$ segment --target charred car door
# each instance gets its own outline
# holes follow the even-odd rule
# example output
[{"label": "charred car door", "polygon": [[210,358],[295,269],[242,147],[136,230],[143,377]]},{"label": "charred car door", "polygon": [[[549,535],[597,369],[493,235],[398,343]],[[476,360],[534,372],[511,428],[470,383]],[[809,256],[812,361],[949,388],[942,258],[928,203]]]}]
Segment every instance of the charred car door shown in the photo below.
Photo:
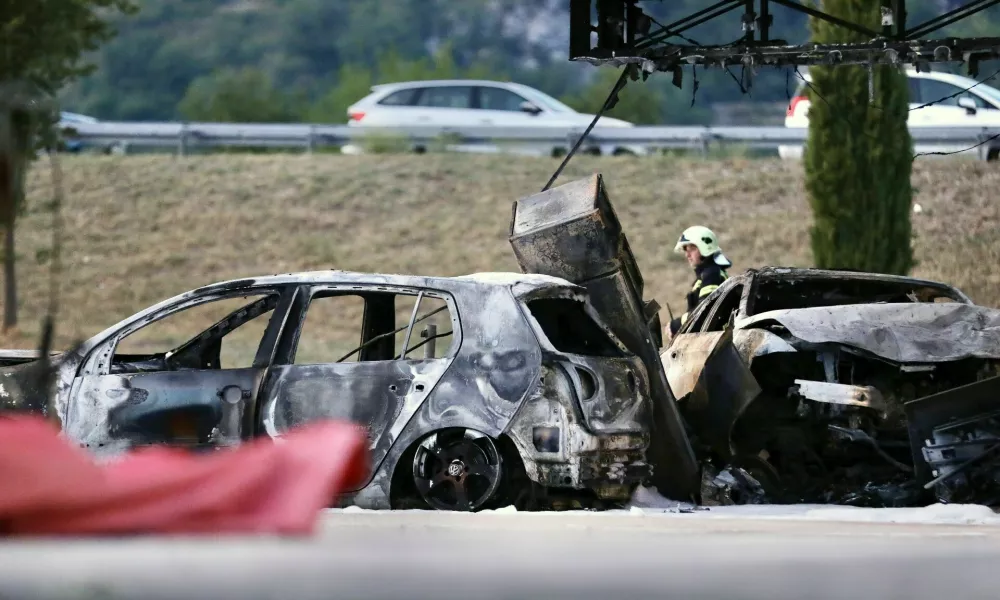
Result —
[{"label": "charred car door", "polygon": [[261,394],[258,426],[260,432],[276,438],[292,428],[321,418],[348,419],[366,430],[369,440],[371,478],[401,431],[434,388],[457,354],[461,333],[453,297],[436,290],[350,284],[303,288],[291,311],[287,327],[276,350],[274,365]]},{"label": "charred car door", "polygon": [[201,297],[191,297],[167,307],[137,322],[127,324],[99,345],[85,359],[71,392],[65,428],[70,437],[89,447],[122,446],[163,443],[194,446],[234,444],[253,435],[253,415],[258,389],[268,364],[289,303],[288,295],[277,288],[212,293]]},{"label": "charred car door", "polygon": [[682,413],[698,433],[702,444],[706,445],[724,459],[730,458],[734,451],[731,441],[732,428],[745,409],[760,393],[760,387],[733,344],[733,319],[739,308],[745,287],[735,282],[721,287],[704,301],[695,311],[686,327],[681,329],[661,355],[671,390],[680,403]]}]

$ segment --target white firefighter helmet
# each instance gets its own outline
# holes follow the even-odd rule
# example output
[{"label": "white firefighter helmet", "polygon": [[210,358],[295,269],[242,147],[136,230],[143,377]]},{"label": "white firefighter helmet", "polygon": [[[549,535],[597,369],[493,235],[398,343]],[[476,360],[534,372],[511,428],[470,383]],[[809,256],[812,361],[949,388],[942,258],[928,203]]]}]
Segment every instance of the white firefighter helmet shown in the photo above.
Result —
[{"label": "white firefighter helmet", "polygon": [[691,226],[684,230],[675,246],[675,252],[682,253],[686,245],[692,245],[696,246],[703,257],[713,257],[715,263],[723,267],[729,267],[733,264],[723,255],[716,236],[711,230],[703,226]]}]

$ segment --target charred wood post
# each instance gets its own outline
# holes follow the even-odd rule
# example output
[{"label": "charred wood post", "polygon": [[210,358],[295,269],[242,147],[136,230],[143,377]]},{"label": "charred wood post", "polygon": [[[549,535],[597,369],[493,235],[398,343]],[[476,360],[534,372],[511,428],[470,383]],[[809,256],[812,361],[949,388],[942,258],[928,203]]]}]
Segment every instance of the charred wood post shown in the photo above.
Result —
[{"label": "charred wood post", "polygon": [[46,115],[54,113],[54,105],[51,96],[33,84],[18,81],[0,84],[0,217],[4,231],[4,315],[3,328],[7,330],[17,325],[17,294],[15,260],[15,225],[17,216],[23,205],[25,194],[24,188],[27,169],[34,150],[35,136],[43,130],[37,126],[45,121]]},{"label": "charred wood post", "polygon": [[0,112],[0,214],[4,231],[4,306],[3,329],[8,330],[17,325],[17,300],[15,262],[14,226],[20,188],[18,180],[18,162],[16,145],[13,133],[14,111],[5,107]]}]

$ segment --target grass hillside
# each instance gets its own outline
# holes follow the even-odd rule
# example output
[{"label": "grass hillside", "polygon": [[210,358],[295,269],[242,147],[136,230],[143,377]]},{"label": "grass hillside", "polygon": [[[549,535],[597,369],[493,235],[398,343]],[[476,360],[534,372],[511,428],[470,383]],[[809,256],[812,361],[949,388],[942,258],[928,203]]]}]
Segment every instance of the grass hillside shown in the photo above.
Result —
[{"label": "grass hillside", "polygon": [[[161,299],[217,280],[298,270],[333,268],[363,271],[449,275],[491,270],[518,270],[506,238],[513,199],[538,191],[558,163],[548,159],[435,154],[419,156],[161,156],[65,158],[62,163],[66,193],[64,271],[58,338],[61,346],[75,337],[85,337]],[[755,265],[809,266],[809,214],[799,163],[739,159],[717,161],[576,157],[558,182],[601,172],[647,283],[647,295],[680,311],[692,274],[672,248],[683,227],[705,223],[717,232],[736,272]],[[981,304],[1000,307],[1000,205],[995,198],[1000,185],[999,167],[970,161],[939,160],[917,163],[913,179],[922,212],[913,216],[918,265],[913,274],[955,283]],[[2,340],[5,346],[34,346],[47,295],[51,216],[46,207],[52,188],[47,162],[37,164],[30,175],[28,212],[20,222],[17,239],[22,328]]]}]

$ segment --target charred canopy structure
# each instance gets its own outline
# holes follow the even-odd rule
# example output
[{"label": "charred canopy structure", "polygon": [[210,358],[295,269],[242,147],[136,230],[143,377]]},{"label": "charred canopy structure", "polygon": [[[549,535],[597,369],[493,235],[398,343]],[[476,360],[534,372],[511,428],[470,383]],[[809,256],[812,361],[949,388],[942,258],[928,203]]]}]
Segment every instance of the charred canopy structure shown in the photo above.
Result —
[{"label": "charred canopy structure", "polygon": [[[644,72],[663,71],[675,73],[675,83],[679,84],[680,68],[685,65],[723,66],[743,64],[749,67],[853,64],[912,64],[925,71],[930,62],[965,62],[972,77],[978,75],[978,62],[1000,57],[1000,37],[926,39],[943,28],[999,4],[1000,0],[970,0],[961,6],[922,23],[909,23],[906,0],[871,0],[881,4],[881,31],[841,19],[797,0],[704,0],[705,7],[673,22],[660,26],[644,13],[638,0],[570,0],[570,39],[569,58],[597,64],[639,64]],[[772,27],[771,9],[776,6],[797,11],[865,35],[871,40],[861,43],[788,45]],[[740,19],[733,19],[735,35],[741,36],[734,43],[715,45],[677,44],[668,40],[710,20],[733,15],[737,13]]]}]

